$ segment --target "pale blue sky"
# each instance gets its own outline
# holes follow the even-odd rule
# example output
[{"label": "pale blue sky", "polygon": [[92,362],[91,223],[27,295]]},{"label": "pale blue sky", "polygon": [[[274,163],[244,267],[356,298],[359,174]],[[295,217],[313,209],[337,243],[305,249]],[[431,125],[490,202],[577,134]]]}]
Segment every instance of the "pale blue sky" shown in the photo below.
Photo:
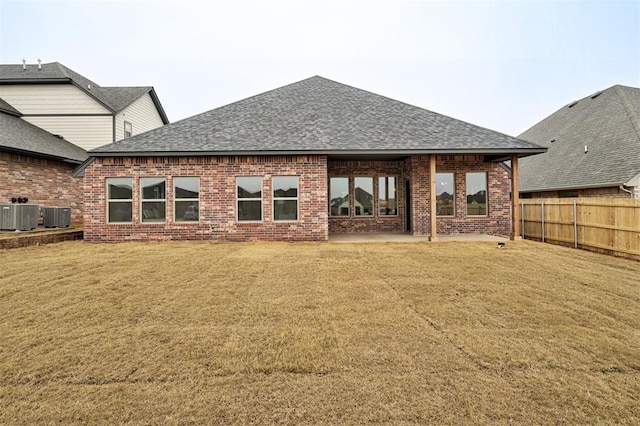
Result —
[{"label": "pale blue sky", "polygon": [[616,84],[640,87],[640,1],[459,1],[397,0],[391,1],[219,0],[60,1],[0,0],[0,63],[59,61],[103,86],[154,85],[171,122],[314,75],[318,75],[512,135],[520,133],[571,101]]}]

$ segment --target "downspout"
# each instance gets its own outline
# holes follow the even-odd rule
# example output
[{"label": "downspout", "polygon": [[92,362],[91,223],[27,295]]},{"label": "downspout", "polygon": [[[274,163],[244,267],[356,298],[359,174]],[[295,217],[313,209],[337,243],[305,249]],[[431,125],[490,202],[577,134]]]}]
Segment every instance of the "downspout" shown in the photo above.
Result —
[{"label": "downspout", "polygon": [[619,189],[632,195],[633,197],[634,192],[625,188],[625,185],[621,185],[620,184]]}]

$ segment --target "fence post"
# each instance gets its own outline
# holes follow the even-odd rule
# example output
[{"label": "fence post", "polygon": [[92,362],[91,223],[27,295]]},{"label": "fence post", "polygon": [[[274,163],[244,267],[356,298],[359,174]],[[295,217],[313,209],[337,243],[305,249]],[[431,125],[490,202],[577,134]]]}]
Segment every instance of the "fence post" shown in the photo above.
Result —
[{"label": "fence post", "polygon": [[522,222],[521,226],[521,230],[522,238],[525,239],[525,228],[524,230],[525,225],[524,206],[524,202],[521,202],[521,222]]},{"label": "fence post", "polygon": [[544,206],[544,202],[541,202],[541,226],[542,238],[542,242],[545,242],[545,223]]},{"label": "fence post", "polygon": [[574,231],[574,247],[578,249],[578,243],[577,224],[577,205],[576,201],[573,201],[573,211]]}]

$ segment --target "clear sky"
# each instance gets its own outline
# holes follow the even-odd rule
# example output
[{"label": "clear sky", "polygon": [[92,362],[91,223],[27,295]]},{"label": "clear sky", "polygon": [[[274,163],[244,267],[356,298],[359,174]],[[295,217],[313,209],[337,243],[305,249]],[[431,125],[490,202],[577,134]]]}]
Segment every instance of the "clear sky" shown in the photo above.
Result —
[{"label": "clear sky", "polygon": [[190,0],[68,1],[0,0],[0,63],[20,63],[24,57],[29,63],[58,61],[103,86],[154,86],[171,122],[315,75],[321,76],[512,135],[519,134],[569,102],[616,84],[640,87],[640,1],[558,1],[300,0],[264,0],[202,1]]}]

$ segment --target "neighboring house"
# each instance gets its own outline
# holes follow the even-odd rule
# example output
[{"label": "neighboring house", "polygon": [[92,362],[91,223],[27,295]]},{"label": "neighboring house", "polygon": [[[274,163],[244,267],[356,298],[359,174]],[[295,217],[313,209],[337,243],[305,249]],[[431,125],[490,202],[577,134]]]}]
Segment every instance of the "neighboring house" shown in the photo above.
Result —
[{"label": "neighboring house", "polygon": [[[313,77],[90,151],[91,159],[85,163],[85,207],[84,238],[88,242],[138,240],[327,240],[330,232],[410,232],[414,235],[427,235],[469,233],[519,236],[519,206],[517,190],[510,199],[513,184],[517,188],[518,158],[546,151],[541,146],[320,77]],[[453,196],[453,206],[442,209],[450,215],[437,217],[436,182],[450,182],[447,192]],[[512,163],[512,181],[500,162],[509,159]]]},{"label": "neighboring house", "polygon": [[21,112],[0,98],[0,204],[10,203],[13,198],[28,198],[28,203],[51,207],[72,207],[72,222],[77,223],[82,221],[82,178],[73,177],[72,172],[88,157],[85,150],[22,119]]},{"label": "neighboring house", "polygon": [[640,198],[640,89],[617,85],[566,105],[519,136],[524,139],[549,148],[546,153],[524,159],[520,162],[520,195],[527,198],[556,197],[627,197]]},{"label": "neighboring house", "polygon": [[23,119],[54,134],[63,136],[67,140],[85,149],[91,149],[165,125],[169,122],[153,87],[103,87],[57,62],[34,65],[0,65],[0,97],[20,111]]}]

